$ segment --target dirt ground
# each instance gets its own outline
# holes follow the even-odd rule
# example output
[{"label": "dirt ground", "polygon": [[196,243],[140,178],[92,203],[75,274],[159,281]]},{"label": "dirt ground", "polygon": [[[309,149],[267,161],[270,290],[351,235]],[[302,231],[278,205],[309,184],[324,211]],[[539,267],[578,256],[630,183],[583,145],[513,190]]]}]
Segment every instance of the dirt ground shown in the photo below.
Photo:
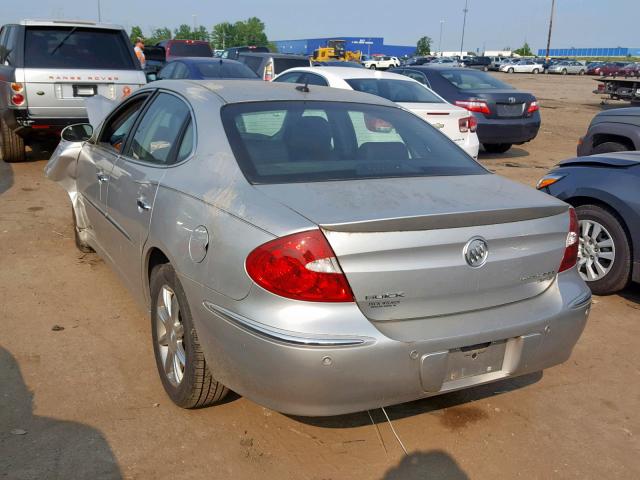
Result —
[{"label": "dirt ground", "polygon": [[[69,201],[62,189],[42,176],[46,158],[35,158],[25,164],[0,165],[0,478],[16,479],[209,478],[339,479],[640,478],[640,288],[635,285],[619,295],[596,298],[588,325],[569,362],[538,374],[388,408],[389,417],[409,453],[406,457],[380,410],[323,419],[292,418],[262,407],[244,398],[233,396],[221,406],[188,412],[171,405],[158,379],[152,351],[149,323],[116,276],[95,254],[80,254],[73,244]],[[575,155],[576,140],[585,131],[592,116],[602,108],[591,91],[596,84],[591,78],[496,74],[516,86],[533,92],[541,102],[543,122],[539,136],[531,143],[516,147],[505,155],[480,155],[481,163],[506,176],[532,186],[557,161]]]}]

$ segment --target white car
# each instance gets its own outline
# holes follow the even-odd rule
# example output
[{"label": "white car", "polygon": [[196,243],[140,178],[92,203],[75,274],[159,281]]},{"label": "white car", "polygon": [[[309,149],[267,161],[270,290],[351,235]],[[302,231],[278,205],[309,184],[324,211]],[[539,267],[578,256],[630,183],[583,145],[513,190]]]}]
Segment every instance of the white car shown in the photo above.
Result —
[{"label": "white car", "polygon": [[420,117],[442,132],[474,158],[478,158],[479,142],[476,132],[478,120],[465,109],[452,105],[430,89],[417,81],[402,75],[389,72],[374,71],[357,68],[326,66],[317,67],[300,67],[289,69],[274,78],[272,82],[282,82],[326,86],[337,88],[355,90],[383,97],[396,103]]},{"label": "white car", "polygon": [[372,57],[362,62],[364,67],[370,69],[387,69],[400,66],[400,62],[397,57],[387,56],[372,56]]},{"label": "white car", "polygon": [[544,66],[531,60],[520,60],[513,63],[506,63],[500,66],[499,70],[502,72],[511,73],[530,73],[537,74],[544,71]]}]

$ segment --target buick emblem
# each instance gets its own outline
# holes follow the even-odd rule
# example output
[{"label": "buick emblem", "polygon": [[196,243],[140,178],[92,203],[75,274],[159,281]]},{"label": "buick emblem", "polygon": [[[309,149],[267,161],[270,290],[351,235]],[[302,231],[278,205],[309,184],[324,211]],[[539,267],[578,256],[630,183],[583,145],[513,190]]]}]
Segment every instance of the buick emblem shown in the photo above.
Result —
[{"label": "buick emblem", "polygon": [[512,104],[516,102],[516,98],[514,97],[509,97],[508,100],[509,103]]},{"label": "buick emblem", "polygon": [[467,264],[473,268],[481,268],[486,262],[489,254],[487,242],[482,237],[474,237],[468,241],[463,250],[463,255]]}]

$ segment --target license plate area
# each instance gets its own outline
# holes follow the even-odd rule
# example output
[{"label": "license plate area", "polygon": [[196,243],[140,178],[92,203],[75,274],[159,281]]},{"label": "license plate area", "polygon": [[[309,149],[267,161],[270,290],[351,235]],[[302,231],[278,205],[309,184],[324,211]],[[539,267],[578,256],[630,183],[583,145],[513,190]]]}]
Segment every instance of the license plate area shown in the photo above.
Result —
[{"label": "license plate area", "polygon": [[91,97],[97,94],[97,85],[73,85],[73,97]]},{"label": "license plate area", "polygon": [[517,104],[497,104],[497,115],[501,117],[521,117],[524,112],[524,103],[519,103]]},{"label": "license plate area", "polygon": [[446,374],[444,379],[444,383],[456,381],[485,374],[501,371],[503,367],[507,343],[506,340],[479,345],[466,347],[460,349],[452,350],[448,353]]}]

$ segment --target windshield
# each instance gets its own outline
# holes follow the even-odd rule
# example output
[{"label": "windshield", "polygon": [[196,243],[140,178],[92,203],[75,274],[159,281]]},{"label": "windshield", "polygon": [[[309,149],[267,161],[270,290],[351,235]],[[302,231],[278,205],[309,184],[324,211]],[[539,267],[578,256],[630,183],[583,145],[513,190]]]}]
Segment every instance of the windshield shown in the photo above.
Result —
[{"label": "windshield", "polygon": [[169,54],[173,57],[212,57],[213,53],[210,46],[205,43],[171,42],[169,46]]},{"label": "windshield", "polygon": [[450,70],[446,71],[438,72],[445,79],[458,88],[462,90],[491,89],[514,89],[511,86],[496,79],[490,75],[483,72],[472,70]]},{"label": "windshield", "polygon": [[222,118],[226,133],[241,170],[249,182],[256,184],[287,183],[401,177],[486,174],[485,170],[444,135],[416,116],[399,108],[356,103],[330,102],[279,101],[229,104],[222,109]]},{"label": "windshield", "polygon": [[260,78],[252,70],[242,63],[233,61],[225,61],[215,60],[217,61],[205,62],[200,62],[195,64],[200,74],[206,79],[215,78],[236,78],[253,79]]},{"label": "windshield", "polygon": [[74,27],[30,27],[26,29],[25,46],[25,68],[57,68],[127,70],[131,70],[139,68],[133,61],[131,48],[120,30],[95,29]]},{"label": "windshield", "polygon": [[379,96],[395,102],[414,103],[444,103],[444,101],[428,89],[417,82],[391,79],[385,79],[365,78],[363,79],[345,79],[346,82],[355,90]]}]

